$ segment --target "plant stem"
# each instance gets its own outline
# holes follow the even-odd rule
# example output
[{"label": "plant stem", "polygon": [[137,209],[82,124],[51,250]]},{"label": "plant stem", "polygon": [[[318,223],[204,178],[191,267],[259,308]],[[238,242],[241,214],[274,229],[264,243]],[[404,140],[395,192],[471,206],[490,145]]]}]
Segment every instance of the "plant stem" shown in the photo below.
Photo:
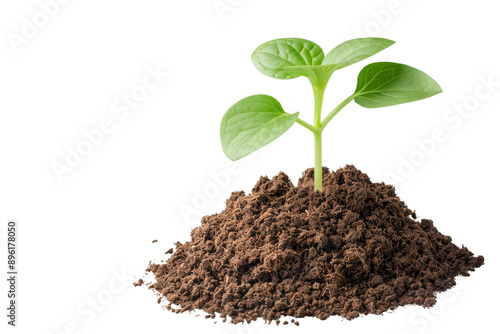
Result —
[{"label": "plant stem", "polygon": [[337,113],[341,110],[349,103],[354,99],[355,95],[353,94],[347,98],[341,103],[329,114],[325,118],[318,127],[321,129],[319,130],[323,130],[326,126]]},{"label": "plant stem", "polygon": [[323,132],[319,131],[314,133],[314,139],[315,155],[314,178],[314,186],[315,190],[321,190],[322,188],[322,172],[323,168],[322,163],[322,133]]},{"label": "plant stem", "polygon": [[307,129],[314,133],[320,130],[318,128],[313,126],[307,122],[306,122],[299,118],[297,118],[295,122],[301,125]]},{"label": "plant stem", "polygon": [[322,172],[323,168],[322,163],[322,138],[321,117],[322,107],[326,83],[318,86],[313,85],[314,97],[315,101],[314,114],[314,127],[319,130],[314,133],[315,160],[314,171],[314,186],[315,190],[322,190]]},{"label": "plant stem", "polygon": [[313,86],[314,97],[315,101],[314,114],[314,121],[313,125],[317,128],[320,128],[321,124],[321,116],[323,100],[324,96],[325,88],[324,86]]}]

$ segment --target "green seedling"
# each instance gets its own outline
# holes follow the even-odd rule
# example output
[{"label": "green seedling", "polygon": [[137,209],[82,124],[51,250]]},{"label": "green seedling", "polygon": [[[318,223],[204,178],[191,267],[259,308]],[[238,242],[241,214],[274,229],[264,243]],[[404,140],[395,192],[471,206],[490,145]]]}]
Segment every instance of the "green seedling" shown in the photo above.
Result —
[{"label": "green seedling", "polygon": [[366,108],[376,108],[390,106],[425,99],[441,92],[441,88],[430,76],[419,70],[403,64],[388,62],[377,62],[369,64],[360,71],[355,91],[322,119],[322,107],[325,90],[332,74],[336,71],[365,59],[391,46],[395,41],[381,38],[360,38],[347,41],[337,46],[325,56],[323,50],[316,44],[308,40],[296,38],[285,38],[270,41],[259,46],[252,54],[252,62],[261,73],[272,78],[288,80],[303,76],[310,80],[314,94],[314,114],[312,124],[299,118],[299,112],[291,114],[284,111],[280,103],[274,98],[268,95],[255,95],[244,98],[229,108],[221,120],[220,135],[223,150],[227,157],[234,161],[238,160],[272,142],[284,133],[296,122],[312,132],[314,137],[315,162],[314,167],[314,182],[316,190],[322,190],[322,132],[332,119],[348,104],[353,100],[359,105]]}]

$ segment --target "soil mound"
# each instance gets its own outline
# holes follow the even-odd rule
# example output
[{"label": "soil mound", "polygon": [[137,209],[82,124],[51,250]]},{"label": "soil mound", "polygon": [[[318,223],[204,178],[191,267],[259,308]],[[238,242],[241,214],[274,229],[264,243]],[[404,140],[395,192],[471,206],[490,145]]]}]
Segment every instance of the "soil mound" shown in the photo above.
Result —
[{"label": "soil mound", "polygon": [[[176,312],[202,309],[214,319],[216,312],[235,323],[255,320],[260,317],[268,321],[276,320],[285,315],[298,318],[309,316],[325,319],[334,314],[353,320],[361,314],[379,314],[403,305],[414,304],[429,307],[436,303],[436,293],[454,287],[456,275],[466,276],[484,263],[483,256],[475,256],[466,248],[453,245],[451,237],[441,234],[434,226],[431,220],[416,221],[416,216],[396,194],[393,186],[371,182],[368,176],[350,165],[333,172],[323,169],[323,189],[320,193],[313,190],[313,169],[306,170],[296,187],[282,171],[273,178],[261,177],[250,194],[235,191],[228,200],[224,212],[202,218],[201,226],[192,230],[192,240],[183,244],[179,243],[170,259],[162,264],[151,264],[148,270],[156,275],[156,283],[150,286],[166,298],[170,303],[168,308]],[[181,307],[174,310],[173,304]]]}]

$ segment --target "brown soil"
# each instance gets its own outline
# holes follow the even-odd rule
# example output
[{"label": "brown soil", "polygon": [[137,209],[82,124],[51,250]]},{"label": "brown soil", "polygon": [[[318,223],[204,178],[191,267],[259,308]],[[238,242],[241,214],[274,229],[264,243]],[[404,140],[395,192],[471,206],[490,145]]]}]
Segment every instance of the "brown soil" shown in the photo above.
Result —
[{"label": "brown soil", "polygon": [[362,314],[379,314],[403,305],[414,304],[429,307],[436,303],[436,293],[455,286],[455,276],[466,276],[484,263],[482,255],[475,257],[467,248],[455,246],[450,237],[439,233],[431,220],[416,221],[416,215],[396,195],[394,187],[380,183],[372,183],[369,177],[350,165],[333,172],[323,169],[323,192],[313,192],[313,169],[308,169],[295,187],[282,171],[271,180],[262,176],[249,195],[241,191],[232,193],[223,212],[203,218],[201,226],[192,230],[192,240],[183,244],[179,243],[170,259],[165,264],[151,264],[148,269],[156,275],[156,283],[150,286],[166,298],[170,303],[168,308],[178,313],[198,309],[204,310],[213,319],[217,313],[235,323],[263,318],[267,321],[277,320],[282,316],[327,318],[333,314],[352,319]]},{"label": "brown soil", "polygon": [[133,284],[135,287],[140,286],[142,286],[144,284],[144,280],[143,279],[139,279],[138,282],[134,282]]}]

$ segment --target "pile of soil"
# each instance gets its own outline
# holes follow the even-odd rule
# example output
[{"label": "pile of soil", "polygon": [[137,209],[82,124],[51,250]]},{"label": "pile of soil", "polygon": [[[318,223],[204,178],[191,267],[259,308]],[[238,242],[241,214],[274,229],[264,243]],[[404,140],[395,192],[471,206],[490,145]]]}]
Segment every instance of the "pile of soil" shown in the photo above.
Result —
[{"label": "pile of soil", "polygon": [[192,240],[183,244],[177,242],[175,251],[165,264],[150,264],[148,270],[155,274],[156,282],[150,286],[167,299],[169,309],[179,312],[201,309],[214,319],[217,312],[225,320],[229,317],[232,324],[262,318],[268,321],[277,320],[282,316],[327,318],[333,314],[352,319],[362,314],[379,314],[403,305],[414,304],[429,307],[436,303],[436,293],[453,287],[457,275],[467,276],[485,262],[482,256],[474,256],[465,246],[461,248],[452,243],[451,237],[441,234],[434,226],[431,220],[416,221],[416,216],[396,194],[393,186],[371,182],[368,176],[352,166],[348,165],[334,172],[323,169],[323,191],[313,191],[313,169],[306,170],[296,187],[283,172],[271,179],[262,176],[249,195],[241,191],[232,193],[223,212],[202,218],[201,226],[192,230]]}]

